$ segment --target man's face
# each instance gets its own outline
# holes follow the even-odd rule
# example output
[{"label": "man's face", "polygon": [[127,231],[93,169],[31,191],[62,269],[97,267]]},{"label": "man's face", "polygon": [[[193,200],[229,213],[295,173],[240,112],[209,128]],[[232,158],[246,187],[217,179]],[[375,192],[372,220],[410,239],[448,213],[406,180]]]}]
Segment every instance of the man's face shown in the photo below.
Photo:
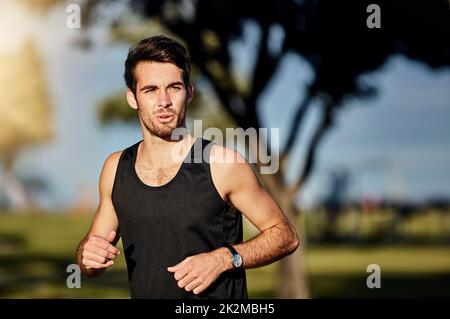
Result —
[{"label": "man's face", "polygon": [[148,62],[139,62],[135,68],[136,86],[136,93],[135,98],[129,89],[126,96],[131,107],[137,109],[141,123],[147,130],[151,134],[164,139],[169,139],[173,130],[180,126],[184,125],[187,103],[192,99],[192,86],[190,85],[186,88],[183,82],[182,70],[175,65],[170,63]]}]

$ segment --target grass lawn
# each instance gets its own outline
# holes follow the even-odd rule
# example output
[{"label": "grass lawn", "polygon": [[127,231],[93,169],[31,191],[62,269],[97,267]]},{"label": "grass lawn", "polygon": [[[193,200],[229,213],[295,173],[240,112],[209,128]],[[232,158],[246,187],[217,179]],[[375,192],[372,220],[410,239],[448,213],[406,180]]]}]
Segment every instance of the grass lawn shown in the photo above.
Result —
[{"label": "grass lawn", "polygon": [[[70,289],[66,287],[66,269],[69,264],[74,263],[74,251],[77,244],[86,232],[91,221],[92,216],[42,215],[25,214],[21,215],[0,214],[0,298],[129,298],[126,270],[123,255],[119,256],[117,263],[100,278],[90,279],[82,278],[82,289]],[[364,298],[427,297],[450,298],[450,246],[422,246],[348,246],[310,246],[307,251],[307,264],[311,290],[313,298]],[[266,298],[275,297],[275,289],[277,282],[277,263],[266,267],[247,271],[249,294],[250,298]],[[368,289],[366,285],[366,267],[370,264],[378,264],[381,268],[381,289]]]}]

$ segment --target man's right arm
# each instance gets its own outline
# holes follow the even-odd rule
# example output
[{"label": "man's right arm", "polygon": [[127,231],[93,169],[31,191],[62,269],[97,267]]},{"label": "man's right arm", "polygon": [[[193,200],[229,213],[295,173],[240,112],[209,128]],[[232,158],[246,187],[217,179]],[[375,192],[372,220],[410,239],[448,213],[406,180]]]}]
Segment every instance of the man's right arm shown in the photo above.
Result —
[{"label": "man's right arm", "polygon": [[81,241],[77,248],[76,255],[76,260],[82,272],[88,277],[95,277],[101,275],[106,269],[114,264],[113,260],[120,252],[115,246],[120,237],[118,219],[112,201],[112,191],[117,167],[121,152],[115,152],[106,159],[100,175],[99,186],[99,193],[100,199],[98,207],[89,231],[85,238]]}]

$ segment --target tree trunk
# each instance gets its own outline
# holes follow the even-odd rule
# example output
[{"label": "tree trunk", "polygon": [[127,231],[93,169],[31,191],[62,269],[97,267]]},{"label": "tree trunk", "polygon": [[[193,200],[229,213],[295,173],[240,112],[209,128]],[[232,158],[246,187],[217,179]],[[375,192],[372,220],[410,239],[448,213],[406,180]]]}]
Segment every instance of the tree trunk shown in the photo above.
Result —
[{"label": "tree trunk", "polygon": [[278,262],[278,276],[277,297],[285,299],[306,299],[310,297],[305,255],[306,257],[306,234],[303,221],[298,224],[295,210],[294,199],[290,192],[286,192],[287,188],[282,186],[282,174],[280,171],[272,175],[259,175],[266,188],[276,200],[282,210],[296,229],[300,239],[300,246],[294,253],[284,258]]},{"label": "tree trunk", "polygon": [[278,194],[279,203],[283,211],[296,229],[300,239],[300,246],[293,254],[283,259],[279,262],[279,278],[277,290],[278,297],[286,299],[288,298],[305,299],[310,297],[305,257],[306,255],[306,235],[303,222],[298,223],[294,205],[293,204],[293,198],[287,193]]}]

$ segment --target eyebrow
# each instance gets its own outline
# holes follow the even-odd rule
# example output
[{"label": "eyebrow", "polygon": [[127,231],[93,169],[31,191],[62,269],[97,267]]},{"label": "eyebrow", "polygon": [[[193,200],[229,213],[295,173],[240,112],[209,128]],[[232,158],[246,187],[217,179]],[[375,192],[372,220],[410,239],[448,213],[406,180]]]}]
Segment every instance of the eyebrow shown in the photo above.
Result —
[{"label": "eyebrow", "polygon": [[[158,87],[155,85],[150,84],[143,86],[140,90],[140,91],[144,91],[152,89],[156,89]],[[179,85],[183,85],[183,82],[179,81],[174,81],[176,82],[172,82],[166,87],[171,87]]]}]

